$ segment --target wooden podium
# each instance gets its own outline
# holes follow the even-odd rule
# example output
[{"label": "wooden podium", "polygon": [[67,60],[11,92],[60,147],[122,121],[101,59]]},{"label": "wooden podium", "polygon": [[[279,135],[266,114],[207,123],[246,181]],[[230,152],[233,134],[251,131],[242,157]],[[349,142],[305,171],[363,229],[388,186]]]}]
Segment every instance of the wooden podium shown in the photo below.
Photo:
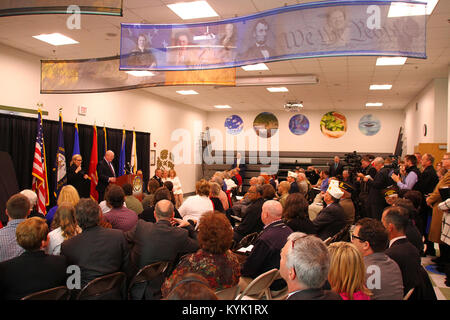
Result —
[{"label": "wooden podium", "polygon": [[121,186],[128,183],[132,185],[133,187],[133,195],[141,201],[142,201],[143,197],[143,178],[142,174],[127,174],[116,178],[116,182],[114,184]]}]

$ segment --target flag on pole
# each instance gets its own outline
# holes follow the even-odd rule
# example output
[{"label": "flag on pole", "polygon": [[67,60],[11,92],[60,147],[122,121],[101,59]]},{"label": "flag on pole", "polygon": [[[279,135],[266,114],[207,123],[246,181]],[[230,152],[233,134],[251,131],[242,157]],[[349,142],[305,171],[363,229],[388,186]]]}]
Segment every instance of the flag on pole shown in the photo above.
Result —
[{"label": "flag on pole", "polygon": [[118,176],[121,176],[125,174],[125,166],[126,158],[125,145],[126,137],[125,130],[123,130],[122,142],[120,155],[119,162],[119,169]]},{"label": "flag on pole", "polygon": [[76,121],[75,125],[75,129],[74,142],[73,152],[72,157],[77,154],[81,155],[80,150],[79,142],[79,138],[78,125]]},{"label": "flag on pole", "polygon": [[65,149],[64,145],[63,124],[62,114],[60,111],[59,116],[58,139],[58,144],[56,154],[55,163],[53,169],[55,174],[54,195],[56,199],[57,199],[61,190],[63,186],[67,184],[66,167]]},{"label": "flag on pole", "polygon": [[104,136],[104,153],[105,155],[108,149],[107,146],[107,134],[105,124],[103,128]]},{"label": "flag on pole", "polygon": [[90,197],[95,200],[98,201],[98,192],[96,189],[98,183],[97,168],[98,159],[97,142],[97,129],[95,125],[93,127],[94,130],[92,147],[88,174],[91,181],[90,186]]},{"label": "flag on pole", "polygon": [[133,139],[132,146],[131,159],[131,163],[132,173],[135,174],[136,174],[137,170],[137,162],[136,145],[136,135],[134,130],[133,133]]},{"label": "flag on pole", "polygon": [[36,192],[38,199],[38,212],[39,212],[45,215],[46,213],[46,207],[49,203],[49,197],[47,175],[46,161],[45,150],[45,146],[43,134],[42,115],[41,109],[38,108],[37,131],[34,156],[32,174],[33,177],[32,182],[32,190]]}]

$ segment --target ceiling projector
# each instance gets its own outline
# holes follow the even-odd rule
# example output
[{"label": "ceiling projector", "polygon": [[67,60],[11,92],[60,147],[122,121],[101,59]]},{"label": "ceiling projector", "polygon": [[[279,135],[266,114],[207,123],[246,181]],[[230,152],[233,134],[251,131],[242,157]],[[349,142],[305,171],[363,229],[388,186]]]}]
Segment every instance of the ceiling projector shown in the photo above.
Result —
[{"label": "ceiling projector", "polygon": [[296,112],[303,108],[303,102],[301,101],[299,102],[288,102],[285,104],[284,105],[284,110],[288,112]]}]

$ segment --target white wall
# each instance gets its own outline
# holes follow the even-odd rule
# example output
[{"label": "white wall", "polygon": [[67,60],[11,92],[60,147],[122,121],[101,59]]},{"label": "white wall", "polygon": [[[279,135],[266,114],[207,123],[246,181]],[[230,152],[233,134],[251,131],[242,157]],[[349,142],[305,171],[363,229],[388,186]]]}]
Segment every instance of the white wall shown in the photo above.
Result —
[{"label": "white wall", "polygon": [[[171,141],[171,135],[176,129],[184,128],[192,132],[194,128],[194,123],[200,121],[204,124],[206,120],[206,112],[154,95],[144,90],[136,90],[106,93],[76,94],[40,94],[40,58],[5,46],[0,46],[0,105],[35,109],[38,102],[43,102],[43,109],[50,113],[43,119],[58,120],[58,108],[63,107],[63,121],[74,123],[76,118],[80,124],[93,125],[95,120],[97,125],[120,129],[133,130],[151,133],[151,149],[155,149],[152,143],[157,142],[157,156],[162,149],[172,149],[178,141]],[[175,167],[183,185],[183,192],[189,192],[195,191],[195,182],[198,178],[200,166],[193,164],[181,164]],[[77,111],[79,105],[87,107],[88,111],[86,116],[78,116]],[[155,167],[151,167],[151,175],[153,175]],[[190,144],[195,145],[194,136]]]},{"label": "white wall", "polygon": [[[406,153],[410,154],[414,152],[414,147],[421,143],[442,143],[447,141],[448,120],[448,83],[447,79],[434,79],[405,107],[405,133],[407,149]],[[427,124],[427,136],[424,135],[424,125]]]},{"label": "white wall", "polygon": [[[294,135],[288,128],[289,120],[295,113],[280,111],[274,113],[278,120],[279,128],[277,135],[270,139],[279,138],[279,151],[290,151],[321,152],[325,151],[336,152],[350,152],[355,151],[363,153],[367,152],[394,153],[400,127],[404,124],[404,115],[402,110],[381,111],[373,110],[337,110],[347,117],[348,130],[341,138],[333,139],[324,136],[320,130],[320,121],[326,111],[317,111],[305,110],[300,112],[308,117],[310,125],[309,129],[304,135]],[[237,112],[229,111],[227,112],[212,112],[208,113],[207,123],[210,128],[218,129],[223,134],[223,139],[224,151],[226,148],[226,138],[231,136],[226,133],[224,125],[225,119],[232,114],[237,114],[244,120],[244,128],[242,132],[234,138],[236,144],[236,139],[243,139],[250,140],[256,137],[253,127],[253,121],[259,112]],[[363,135],[358,128],[360,118],[366,114],[372,114],[380,120],[381,124],[381,129],[376,135],[370,136]],[[252,150],[256,151],[261,149],[261,143],[267,140],[260,139],[258,144],[253,143],[247,144],[248,150]],[[250,133],[247,138],[244,135],[244,130]],[[270,141],[267,145],[267,150],[271,149]]]}]

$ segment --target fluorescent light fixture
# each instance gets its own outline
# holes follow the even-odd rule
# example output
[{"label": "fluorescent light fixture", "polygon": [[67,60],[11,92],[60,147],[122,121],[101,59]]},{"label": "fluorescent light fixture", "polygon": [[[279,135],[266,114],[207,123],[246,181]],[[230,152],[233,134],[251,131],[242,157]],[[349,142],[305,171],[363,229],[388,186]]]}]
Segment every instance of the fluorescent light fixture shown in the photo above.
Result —
[{"label": "fluorescent light fixture", "polygon": [[156,75],[152,72],[148,71],[126,71],[126,73],[136,77],[141,77],[152,76]]},{"label": "fluorescent light fixture", "polygon": [[43,34],[34,36],[32,37],[55,46],[74,44],[80,43],[79,42],[59,33],[54,33],[50,34]]},{"label": "fluorescent light fixture", "polygon": [[214,108],[221,109],[231,109],[231,106],[227,105],[215,105]]},{"label": "fluorescent light fixture", "polygon": [[195,19],[199,18],[214,17],[218,16],[214,9],[205,1],[194,1],[192,2],[181,2],[167,5],[174,13],[184,20]]},{"label": "fluorescent light fixture", "polygon": [[265,88],[270,92],[288,92],[288,89],[285,87],[268,87],[270,88]]},{"label": "fluorescent light fixture", "polygon": [[406,57],[379,57],[377,60],[376,65],[379,66],[383,66],[400,65],[404,65],[407,59]]},{"label": "fluorescent light fixture", "polygon": [[259,64],[254,64],[250,65],[242,66],[242,70],[243,69],[246,71],[254,71],[269,70],[269,69],[266,64],[262,63],[257,63]]},{"label": "fluorescent light fixture", "polygon": [[179,91],[175,91],[179,94],[184,95],[195,95],[199,93],[193,90],[181,90]]},{"label": "fluorescent light fixture", "polygon": [[392,3],[389,10],[388,17],[400,17],[411,16],[430,15],[433,11],[435,7],[439,0],[421,0],[424,2],[428,2],[426,6],[421,4],[407,3]]},{"label": "fluorescent light fixture", "polygon": [[370,90],[390,90],[392,87],[392,85],[386,84],[382,85],[372,85],[370,86]]},{"label": "fluorescent light fixture", "polygon": [[275,86],[287,85],[310,84],[318,84],[318,78],[313,75],[304,75],[302,76],[275,76],[253,77],[240,77],[236,79],[236,86]]},{"label": "fluorescent light fixture", "polygon": [[383,106],[383,103],[379,102],[375,102],[377,103],[366,103],[366,107],[379,107]]}]

